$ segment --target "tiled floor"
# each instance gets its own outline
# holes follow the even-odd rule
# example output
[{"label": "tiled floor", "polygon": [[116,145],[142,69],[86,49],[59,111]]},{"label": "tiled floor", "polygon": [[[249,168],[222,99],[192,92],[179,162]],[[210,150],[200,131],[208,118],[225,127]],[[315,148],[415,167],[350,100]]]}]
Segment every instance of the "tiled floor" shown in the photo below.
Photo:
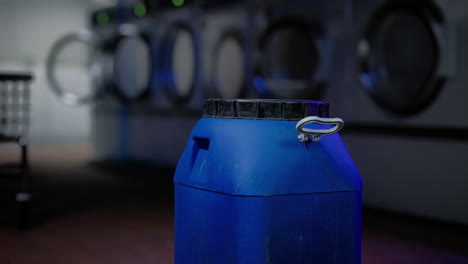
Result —
[{"label": "tiled floor", "polygon": [[[110,263],[114,264],[141,263],[172,263],[173,247],[173,196],[171,175],[174,169],[149,167],[142,165],[109,167],[104,164],[89,163],[94,155],[87,145],[69,145],[67,146],[35,146],[31,149],[34,180],[35,201],[32,213],[34,226],[28,231],[19,231],[14,228],[14,204],[12,198],[15,182],[8,179],[0,179],[0,204],[2,211],[0,218],[0,264],[45,263],[78,263],[95,264]],[[468,227],[435,222],[381,211],[368,209],[364,211],[363,224],[363,264],[407,263],[448,264],[468,263]],[[17,157],[14,148],[7,147],[0,150],[0,162]]]}]

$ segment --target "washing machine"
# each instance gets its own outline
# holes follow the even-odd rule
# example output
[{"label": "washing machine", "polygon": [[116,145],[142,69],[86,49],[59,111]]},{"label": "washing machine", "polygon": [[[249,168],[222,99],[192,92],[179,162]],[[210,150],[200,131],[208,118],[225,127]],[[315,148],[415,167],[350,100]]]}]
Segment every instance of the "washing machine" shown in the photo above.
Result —
[{"label": "washing machine", "polygon": [[175,0],[173,1],[151,1],[153,8],[152,15],[156,21],[154,28],[158,28],[153,33],[153,37],[158,43],[157,58],[155,68],[156,72],[155,76],[156,94],[153,105],[158,109],[162,111],[178,112],[182,115],[191,112],[201,113],[202,109],[203,99],[205,97],[204,90],[201,84],[201,28],[199,1]]},{"label": "washing machine", "polygon": [[255,20],[257,34],[255,57],[255,74],[253,80],[253,86],[255,90],[261,97],[272,98],[287,98],[302,99],[325,100],[329,101],[334,110],[332,114],[341,114],[340,110],[342,103],[340,90],[343,86],[343,76],[345,69],[344,60],[347,35],[345,29],[346,25],[344,22],[350,9],[350,1],[308,1],[295,0],[291,1],[257,1]]},{"label": "washing machine", "polygon": [[[132,5],[116,7],[117,16],[115,29],[117,33],[103,48],[112,63],[112,73],[110,85],[112,92],[107,100],[99,100],[93,106],[93,114],[94,144],[99,159],[128,160],[136,159],[135,154],[132,150],[133,140],[133,131],[138,128],[133,127],[134,119],[138,119],[141,114],[139,109],[145,109],[151,105],[152,99],[156,95],[154,83],[158,43],[153,37],[155,21],[150,8],[144,2],[137,2]],[[97,18],[102,14],[99,10],[93,17]]]},{"label": "washing machine", "polygon": [[[50,86],[64,104],[71,106],[91,105],[93,120],[92,127],[93,142],[99,159],[110,159],[128,157],[128,121],[132,108],[148,103],[153,95],[152,82],[154,71],[154,61],[156,53],[156,44],[153,40],[151,27],[154,23],[148,13],[148,9],[144,3],[138,2],[132,5],[110,7],[92,12],[90,21],[91,29],[84,29],[66,34],[54,43],[49,53],[47,61],[47,75]],[[63,54],[73,50],[68,48],[78,42],[90,46],[89,59],[89,76],[91,80],[90,87],[81,87],[88,92],[69,90],[70,83],[61,82],[57,72],[60,66],[60,60],[69,54]]]},{"label": "washing machine", "polygon": [[468,96],[468,90],[464,88],[468,82],[467,52],[464,46],[468,45],[468,11],[465,1],[450,0],[390,1],[355,0],[353,8],[354,42],[354,66],[350,72],[354,77],[346,92],[347,128],[343,130],[344,138],[361,172],[365,187],[364,202],[369,205],[445,220],[468,223],[468,194],[464,188],[468,183],[468,165],[464,160],[468,153],[468,120],[465,116],[468,111],[468,105],[464,102]]},{"label": "washing machine", "polygon": [[137,105],[131,108],[127,126],[128,130],[128,144],[127,148],[128,156],[134,159],[146,161],[166,166],[175,166],[183,151],[191,130],[201,116],[203,109],[203,100],[206,96],[206,90],[202,84],[202,69],[201,26],[200,5],[198,1],[145,1],[150,7],[150,16],[154,20],[151,37],[156,43],[157,48],[154,69],[152,95],[148,103]]},{"label": "washing machine", "polygon": [[[84,29],[66,34],[57,40],[51,48],[47,61],[47,76],[51,87],[54,91],[65,104],[72,106],[94,102],[101,97],[112,96],[124,101],[140,101],[148,98],[150,90],[154,49],[151,42],[149,26],[152,22],[148,19],[137,19],[146,15],[146,11],[141,11],[140,4],[130,7],[113,7],[95,11],[91,16],[91,30]],[[56,73],[58,60],[63,52],[68,51],[67,46],[76,44],[74,42],[81,42],[91,46],[89,68],[92,81],[92,89],[86,94],[67,91],[67,84],[59,82]]]},{"label": "washing machine", "polygon": [[252,88],[253,66],[253,55],[255,44],[254,17],[248,1],[231,1],[205,0],[202,3],[203,21],[203,33],[202,38],[203,48],[204,86],[209,97],[226,98],[253,98],[258,96]]}]

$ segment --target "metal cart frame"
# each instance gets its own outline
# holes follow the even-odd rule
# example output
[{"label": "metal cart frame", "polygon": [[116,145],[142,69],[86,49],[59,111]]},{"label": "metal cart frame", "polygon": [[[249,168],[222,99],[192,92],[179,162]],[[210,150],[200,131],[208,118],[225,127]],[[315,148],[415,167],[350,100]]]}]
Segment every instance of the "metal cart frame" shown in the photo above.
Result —
[{"label": "metal cart frame", "polygon": [[4,169],[13,170],[19,174],[20,178],[20,187],[16,194],[16,200],[18,207],[17,224],[19,228],[27,228],[29,225],[29,216],[31,197],[31,182],[30,169],[28,157],[28,141],[30,102],[30,89],[29,85],[33,78],[32,74],[24,73],[0,72],[0,143],[17,143],[21,150],[20,160],[18,164],[0,164],[0,169]]}]

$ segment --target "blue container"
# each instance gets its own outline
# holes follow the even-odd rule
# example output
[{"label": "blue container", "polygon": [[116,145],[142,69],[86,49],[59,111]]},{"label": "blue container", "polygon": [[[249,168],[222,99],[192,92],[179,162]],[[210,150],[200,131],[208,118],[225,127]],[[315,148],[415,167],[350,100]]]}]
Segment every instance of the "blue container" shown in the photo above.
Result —
[{"label": "blue container", "polygon": [[[178,164],[174,179],[175,185],[175,264],[280,263],[314,263],[323,264],[332,263],[347,264],[360,263],[361,254],[361,197],[362,183],[358,172],[339,135],[331,133],[316,140],[304,133],[298,141],[297,122],[308,116],[316,116],[313,122],[327,123],[328,107],[326,103],[311,101],[255,100],[224,100],[210,99],[205,101],[205,114],[192,131],[185,150]],[[312,128],[330,132],[334,130],[325,125],[311,124]]]}]

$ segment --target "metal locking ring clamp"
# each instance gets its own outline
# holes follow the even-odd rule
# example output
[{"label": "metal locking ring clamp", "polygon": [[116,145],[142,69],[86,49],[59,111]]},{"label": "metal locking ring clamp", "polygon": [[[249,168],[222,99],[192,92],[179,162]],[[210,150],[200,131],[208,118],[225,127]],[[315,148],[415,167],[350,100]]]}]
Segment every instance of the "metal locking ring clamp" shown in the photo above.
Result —
[{"label": "metal locking ring clamp", "polygon": [[[304,118],[297,123],[296,129],[300,134],[297,138],[302,142],[308,142],[310,141],[317,142],[321,136],[328,135],[336,133],[343,128],[344,124],[343,120],[339,118],[323,118],[315,116],[310,116],[305,118]],[[305,128],[304,126],[311,123],[321,124],[328,125],[335,125],[331,128],[325,129],[313,129]]]}]

